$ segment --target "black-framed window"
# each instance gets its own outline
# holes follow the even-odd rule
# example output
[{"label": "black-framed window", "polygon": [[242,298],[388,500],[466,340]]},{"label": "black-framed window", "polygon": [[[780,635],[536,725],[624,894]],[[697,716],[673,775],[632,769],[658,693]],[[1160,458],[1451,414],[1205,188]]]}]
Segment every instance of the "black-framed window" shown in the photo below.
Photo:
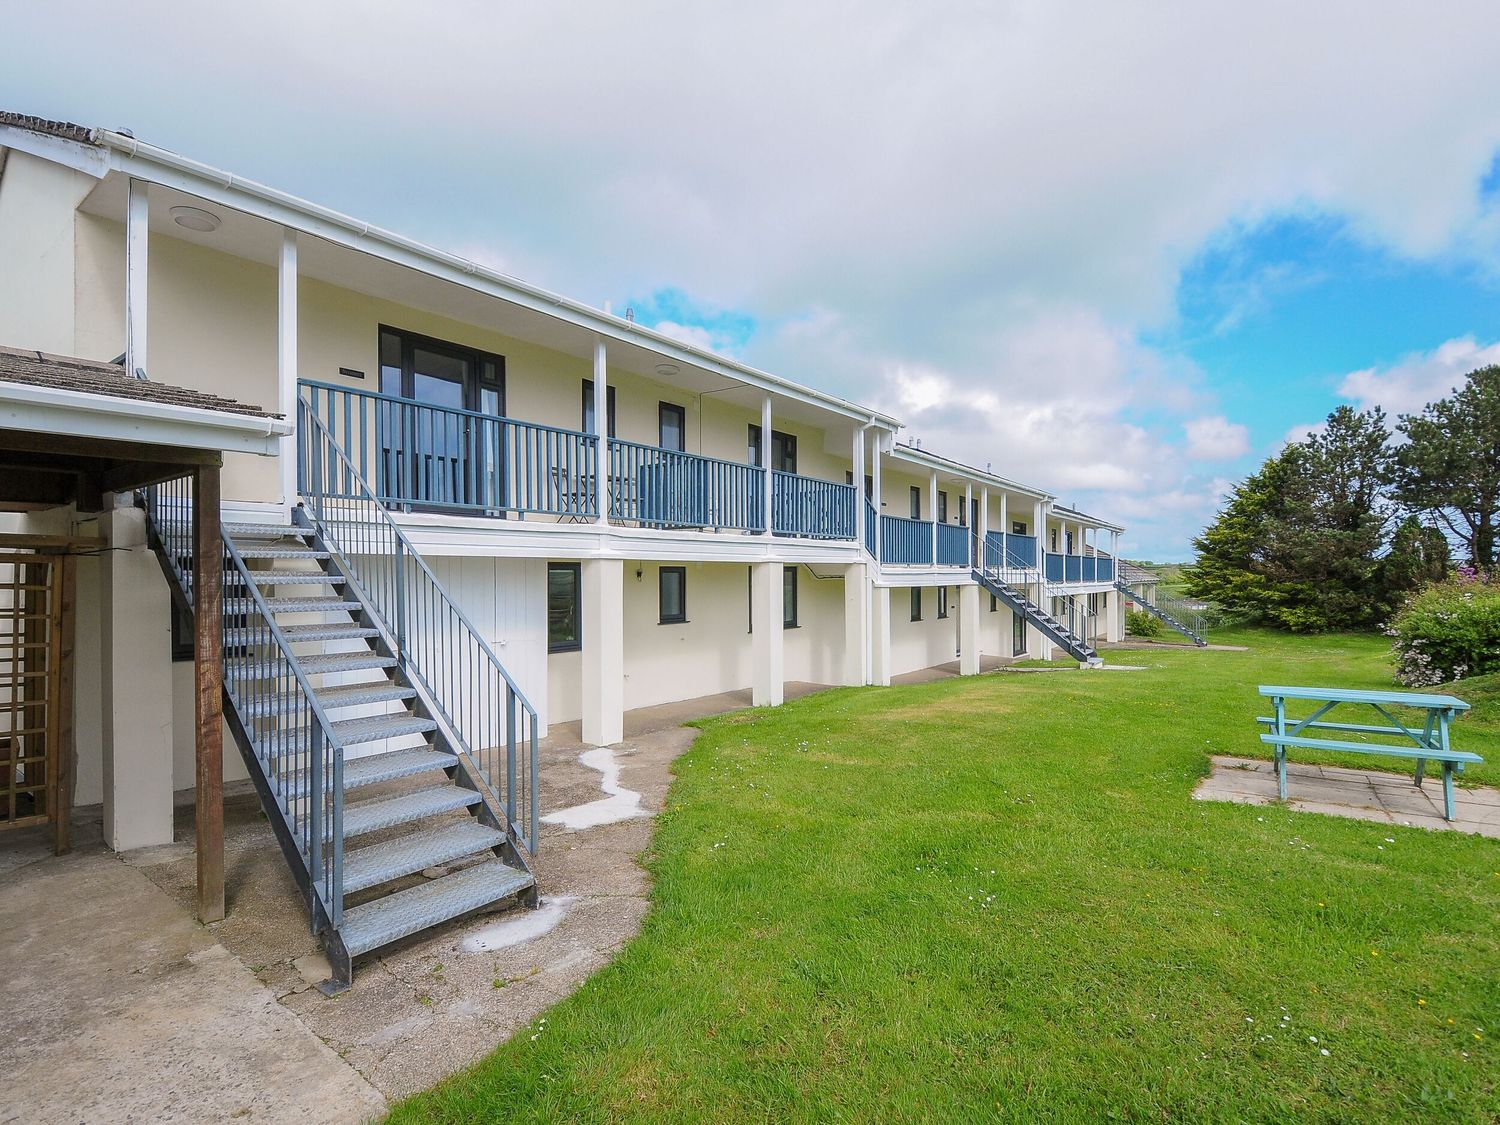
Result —
[{"label": "black-framed window", "polygon": [[917,520],[921,520],[921,501],[922,491],[919,486],[910,486],[910,514],[912,519]]},{"label": "black-framed window", "polygon": [[[797,473],[797,436],[772,429],[770,469],[790,473]],[[757,465],[761,464],[761,427],[757,424],[752,423],[748,425],[747,456],[750,464]]]},{"label": "black-framed window", "polygon": [[1011,530],[1011,534],[1022,535],[1027,535],[1027,524],[1023,521],[1012,521]]},{"label": "black-framed window", "polygon": [[946,523],[948,516],[948,497],[946,491],[937,491],[937,513],[936,518],[938,523]]},{"label": "black-framed window", "polygon": [[549,563],[547,593],[548,629],[548,652],[578,651],[581,647],[581,598],[580,563]]},{"label": "black-framed window", "polygon": [[[581,431],[585,433],[594,433],[595,388],[593,380],[585,378],[582,382],[581,422]],[[616,388],[612,385],[606,387],[607,411],[607,436],[611,438],[616,437]]]},{"label": "black-framed window", "polygon": [[949,600],[948,595],[948,588],[940,586],[937,590],[937,610],[936,617],[939,619],[946,619],[948,615]]},{"label": "black-framed window", "polygon": [[998,611],[998,600],[995,594],[991,593],[989,596],[990,608],[990,612],[994,613]]},{"label": "black-framed window", "polygon": [[1058,528],[1052,528],[1050,532],[1050,549],[1053,553],[1057,553],[1058,543]]},{"label": "black-framed window", "polygon": [[195,644],[193,620],[191,615],[180,606],[174,599],[171,604],[171,660],[175,662],[194,661]]},{"label": "black-framed window", "polygon": [[505,415],[505,360],[503,356],[382,324],[379,329],[380,393],[412,399],[433,405],[471,410],[496,416]]},{"label": "black-framed window", "polygon": [[661,448],[678,451],[685,451],[685,408],[681,405],[665,402],[659,402],[659,444]]},{"label": "black-framed window", "polygon": [[798,566],[784,566],[783,579],[783,628],[798,628]]},{"label": "black-framed window", "polygon": [[922,621],[922,588],[914,586],[910,588],[910,620],[914,622]]},{"label": "black-framed window", "polygon": [[1026,653],[1026,627],[1024,618],[1016,613],[1013,617],[1012,635],[1013,647],[1013,656],[1020,656]]},{"label": "black-framed window", "polygon": [[659,624],[678,624],[687,622],[685,593],[686,589],[686,568],[681,566],[664,566],[659,568]]},{"label": "black-framed window", "polygon": [[[864,474],[864,480],[865,498],[873,498],[873,478],[871,474]],[[850,485],[854,485],[854,475],[852,470],[846,470],[846,484]]]}]

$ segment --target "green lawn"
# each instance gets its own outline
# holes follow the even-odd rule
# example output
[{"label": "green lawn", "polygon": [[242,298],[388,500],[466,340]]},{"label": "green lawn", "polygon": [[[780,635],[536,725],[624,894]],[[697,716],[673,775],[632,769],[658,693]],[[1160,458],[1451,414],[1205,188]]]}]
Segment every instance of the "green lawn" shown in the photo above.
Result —
[{"label": "green lawn", "polygon": [[[847,1121],[852,1120],[1495,1121],[1500,1108],[1500,841],[1188,799],[1212,752],[1258,755],[1256,683],[1281,681],[1389,687],[1383,640],[1360,637],[1290,638],[1247,631],[1214,639],[1252,646],[1247,653],[1153,650],[1117,654],[1149,671],[987,676],[905,688],[829,692],[782,708],[715,719],[683,759],[648,862],[656,887],[643,931],[609,968],[481,1064],[395,1110],[395,1121]],[[1500,707],[1459,722],[1456,742],[1491,759],[1471,776],[1500,777]]]}]

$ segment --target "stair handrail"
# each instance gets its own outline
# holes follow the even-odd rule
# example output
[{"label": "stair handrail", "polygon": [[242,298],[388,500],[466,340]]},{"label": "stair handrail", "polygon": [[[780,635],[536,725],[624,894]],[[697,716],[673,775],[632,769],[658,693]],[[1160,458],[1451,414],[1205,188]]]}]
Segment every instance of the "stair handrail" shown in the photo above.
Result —
[{"label": "stair handrail", "polygon": [[[441,584],[425,560],[320,417],[298,397],[298,486],[304,511],[340,566],[395,642],[393,654],[430,703],[455,751],[466,760],[473,775],[502,796],[507,831],[523,851],[535,855],[539,833],[537,712],[476,626]],[[504,770],[494,760],[496,747],[479,742],[479,731],[493,727],[499,736],[500,709],[491,714],[482,692],[456,693],[477,680],[478,665],[486,665],[503,691]],[[448,627],[461,635],[455,648],[440,645],[425,621],[412,630],[407,619],[409,599],[417,616],[446,614]],[[370,515],[368,519],[340,517],[329,502],[350,506]],[[348,544],[338,530],[343,522],[359,523]],[[518,737],[529,746],[522,778],[517,746]],[[390,559],[389,573],[383,573],[377,561],[381,559]],[[455,675],[455,663],[464,663],[466,674]]]},{"label": "stair handrail", "polygon": [[[1043,566],[1033,566],[1012,550],[1008,536],[999,533],[986,540],[983,575],[1007,586],[1019,585],[1024,587],[1035,584],[1040,587],[1042,598],[1061,598],[1067,607],[1065,624],[1071,632],[1077,595],[1060,584],[1047,580]],[[1075,633],[1081,643],[1091,652],[1095,646],[1081,634]],[[1041,608],[1050,612],[1050,607],[1043,603]]]},{"label": "stair handrail", "polygon": [[1158,587],[1155,602],[1148,600],[1144,594],[1138,594],[1122,580],[1116,579],[1115,588],[1136,603],[1138,607],[1186,635],[1199,645],[1207,645],[1207,618],[1202,612],[1192,607],[1184,600],[1169,594],[1165,595],[1166,605],[1160,604],[1164,596]]},{"label": "stair handrail", "polygon": [[[236,582],[225,581],[221,630],[240,633],[252,627],[238,623],[239,605],[248,600],[263,625],[271,645],[243,640],[225,647],[223,686],[241,716],[250,715],[248,705],[273,696],[291,695],[288,672],[313,721],[284,723],[275,733],[251,734],[270,791],[282,813],[285,826],[305,865],[309,884],[332,928],[342,925],[344,749],[275,616],[230,536],[223,536],[223,571]],[[142,488],[138,494],[146,517],[149,540],[190,613],[194,604],[191,582],[197,543],[192,531],[191,477]],[[253,675],[241,677],[231,656],[231,647],[273,649],[285,671],[272,671],[266,658],[249,660]],[[308,783],[302,795],[291,792],[299,754],[288,752],[288,736],[298,737],[305,731],[310,737],[306,754]],[[315,752],[311,737],[322,739],[322,753]],[[241,690],[241,680],[252,685],[247,697]],[[298,817],[298,803],[305,805],[306,816]],[[170,493],[175,502],[163,503],[163,493]],[[292,770],[283,769],[288,759],[295,764]],[[243,587],[244,597],[229,592]]]}]

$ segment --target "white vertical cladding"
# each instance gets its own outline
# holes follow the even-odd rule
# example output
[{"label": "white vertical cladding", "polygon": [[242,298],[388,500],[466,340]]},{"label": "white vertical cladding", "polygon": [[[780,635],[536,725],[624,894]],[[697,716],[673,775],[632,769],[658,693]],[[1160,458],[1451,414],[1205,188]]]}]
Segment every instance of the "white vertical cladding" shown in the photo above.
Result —
[{"label": "white vertical cladding", "polygon": [[[761,562],[752,565],[753,582],[752,607],[754,623],[752,642],[752,704],[756,706],[779,706],[784,698],[784,607],[783,564],[779,562]],[[769,432],[763,429],[763,447],[769,443],[764,440]]]},{"label": "white vertical cladding", "polygon": [[581,736],[585,743],[597,746],[613,745],[623,740],[624,689],[623,559],[587,559],[581,565],[583,619]]},{"label": "white vertical cladding", "polygon": [[594,431],[597,438],[596,487],[599,508],[595,523],[607,525],[610,508],[610,474],[609,469],[607,391],[607,360],[606,347],[602,337],[594,336],[593,363]]},{"label": "white vertical cladding", "polygon": [[147,371],[149,209],[148,183],[132,178],[129,182],[126,225],[126,370],[133,374]]},{"label": "white vertical cladding", "polygon": [[[298,372],[298,246],[296,230],[284,227],[278,270],[278,334],[277,357],[279,410],[286,419],[295,419]],[[279,461],[283,506],[290,510],[297,498],[296,450],[297,436],[293,432],[281,439]]]},{"label": "white vertical cladding", "polygon": [[867,565],[862,563],[846,566],[844,574],[844,666],[842,683],[847,686],[860,686],[868,683],[869,639],[869,586]]},{"label": "white vertical cladding", "polygon": [[760,462],[763,472],[764,527],[768,535],[773,531],[772,503],[773,499],[773,485],[770,455],[772,446],[772,396],[767,393],[762,396],[760,434]]},{"label": "white vertical cladding", "polygon": [[891,601],[891,586],[871,586],[871,664],[870,683],[879,686],[890,686],[892,670]]},{"label": "white vertical cladding", "polygon": [[980,587],[971,582],[959,587],[959,619],[960,675],[976,675],[980,670],[981,643],[980,620]]},{"label": "white vertical cladding", "polygon": [[[538,714],[539,734],[546,734],[549,709],[547,663],[546,561],[537,559],[509,559],[481,556],[429,556],[425,558],[435,576],[488,644]],[[451,644],[439,647],[439,652],[456,653],[462,650],[456,636]],[[454,667],[455,677],[464,670]]]}]

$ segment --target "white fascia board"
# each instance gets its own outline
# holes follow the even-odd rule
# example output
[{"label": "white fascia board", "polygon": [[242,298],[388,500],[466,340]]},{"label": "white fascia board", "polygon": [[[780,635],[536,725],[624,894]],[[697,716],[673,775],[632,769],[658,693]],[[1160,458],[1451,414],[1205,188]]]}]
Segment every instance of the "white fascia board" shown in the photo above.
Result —
[{"label": "white fascia board", "polygon": [[101,180],[111,168],[109,153],[99,146],[83,143],[6,124],[0,124],[0,145],[63,166]]},{"label": "white fascia board", "polygon": [[581,559],[608,558],[695,562],[751,563],[760,562],[851,564],[862,560],[861,550],[856,543],[775,537],[769,544],[762,535],[662,530],[653,529],[455,516],[432,513],[394,513],[394,517],[415,547],[425,555],[517,558]]},{"label": "white fascia board", "polygon": [[970,480],[975,483],[1001,488],[1035,498],[1049,501],[1056,498],[1051,494],[949,459],[904,445],[897,444],[891,452],[893,458],[939,471],[953,474]]},{"label": "white fascia board", "polygon": [[291,423],[281,419],[240,414],[54,388],[0,381],[0,427],[34,432],[273,456],[278,452],[280,439],[291,432]]},{"label": "white fascia board", "polygon": [[901,566],[888,564],[880,567],[873,583],[878,587],[902,588],[918,586],[922,587],[977,585],[972,570],[966,567]]},{"label": "white fascia board", "polygon": [[98,142],[108,147],[111,167],[127,175],[170,187],[326,240],[556,318],[609,339],[645,347],[662,356],[774,394],[828,410],[861,423],[895,431],[900,421],[881,413],[708,352],[465,259],[278,190],[108,130],[96,130]]},{"label": "white fascia board", "polygon": [[1123,533],[1126,529],[1122,526],[1105,521],[1098,517],[1072,509],[1059,506],[1053,506],[1050,513],[1064,522],[1071,520],[1085,524],[1092,528],[1114,531]]}]

